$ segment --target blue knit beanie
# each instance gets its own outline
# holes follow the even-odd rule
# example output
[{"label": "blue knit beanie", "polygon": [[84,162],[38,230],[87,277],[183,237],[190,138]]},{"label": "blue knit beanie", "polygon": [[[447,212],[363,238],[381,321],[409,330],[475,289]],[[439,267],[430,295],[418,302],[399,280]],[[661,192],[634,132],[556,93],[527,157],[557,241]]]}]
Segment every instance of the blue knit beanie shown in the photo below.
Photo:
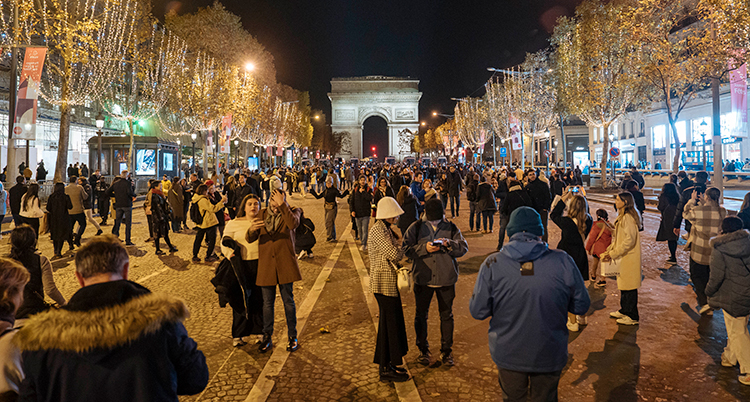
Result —
[{"label": "blue knit beanie", "polygon": [[540,237],[544,235],[544,228],[539,213],[532,208],[523,206],[516,209],[512,212],[506,230],[507,230],[508,238],[519,232],[527,232]]}]

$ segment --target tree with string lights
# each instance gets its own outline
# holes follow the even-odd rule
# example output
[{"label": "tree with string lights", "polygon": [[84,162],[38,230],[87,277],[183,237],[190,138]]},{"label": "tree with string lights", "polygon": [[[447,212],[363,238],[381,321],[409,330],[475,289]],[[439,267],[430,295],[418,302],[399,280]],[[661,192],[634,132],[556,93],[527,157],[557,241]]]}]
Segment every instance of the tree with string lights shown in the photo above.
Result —
[{"label": "tree with string lights", "polygon": [[135,166],[134,143],[134,126],[154,116],[166,105],[178,72],[185,68],[186,43],[158,26],[157,21],[151,16],[151,12],[142,3],[136,3],[127,30],[128,34],[122,50],[123,58],[111,76],[112,82],[107,88],[101,102],[102,106],[113,119],[121,121],[126,125],[130,139],[128,162],[129,170],[133,171]]},{"label": "tree with string lights", "polygon": [[134,7],[134,0],[91,0],[87,1],[65,0],[18,0],[19,4],[30,5],[21,7],[24,13],[20,18],[28,28],[29,39],[47,47],[47,53],[40,91],[42,97],[48,102],[60,107],[60,123],[57,158],[54,181],[63,181],[66,175],[72,107],[101,99],[122,58],[122,47],[127,42],[128,26]]}]

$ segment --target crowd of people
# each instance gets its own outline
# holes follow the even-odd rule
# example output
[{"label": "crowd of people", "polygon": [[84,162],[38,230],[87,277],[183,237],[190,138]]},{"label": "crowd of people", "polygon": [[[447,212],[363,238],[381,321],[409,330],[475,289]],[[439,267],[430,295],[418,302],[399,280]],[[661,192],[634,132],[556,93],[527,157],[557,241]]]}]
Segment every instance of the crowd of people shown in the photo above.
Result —
[{"label": "crowd of people", "polygon": [[[481,266],[469,307],[474,319],[490,319],[490,353],[499,370],[499,381],[507,400],[522,400],[527,393],[555,398],[560,374],[567,361],[567,334],[585,325],[590,303],[586,282],[604,288],[607,278],[616,277],[621,307],[609,314],[621,325],[639,325],[638,293],[642,281],[641,246],[645,206],[643,177],[633,168],[613,201],[617,216],[612,224],[606,209],[590,210],[580,171],[463,164],[415,166],[376,163],[356,166],[327,164],[302,167],[223,171],[204,180],[197,175],[149,180],[143,206],[155,254],[177,252],[168,232],[193,234],[192,263],[218,263],[213,280],[220,304],[232,307],[232,343],[236,348],[255,340],[261,353],[273,349],[274,307],[278,288],[287,325],[286,348],[290,353],[300,349],[293,283],[303,278],[297,261],[314,256],[315,226],[302,210],[286,200],[294,194],[322,199],[327,242],[338,242],[336,218],[340,199],[347,199],[353,239],[370,259],[370,288],[380,308],[374,360],[383,381],[407,381],[411,375],[400,365],[409,349],[401,297],[409,292],[414,297],[417,363],[453,365],[453,308],[459,272],[457,259],[467,254],[470,246],[457,225],[462,193],[469,203],[469,230],[497,238],[497,249]],[[26,395],[55,393],[54,400],[74,400],[77,392],[87,393],[84,382],[72,384],[74,375],[90,371],[89,381],[104,381],[105,371],[97,369],[97,360],[113,359],[115,371],[138,369],[152,392],[164,396],[200,392],[208,382],[204,357],[181,324],[188,312],[182,301],[153,293],[128,280],[129,261],[125,247],[134,245],[131,230],[135,194],[133,180],[126,170],[109,184],[96,170],[89,178],[70,176],[68,185],[56,182],[45,206],[39,201],[39,184],[20,176],[7,192],[0,186],[0,198],[6,198],[14,220],[9,257],[0,261],[0,330],[0,345],[7,374],[0,382],[0,391]],[[740,365],[739,382],[750,385],[750,336],[746,331],[750,307],[750,194],[735,217],[719,205],[720,190],[709,186],[707,172],[698,172],[692,179],[682,171],[666,182],[657,199],[662,221],[655,240],[668,242],[667,266],[678,263],[675,254],[684,221],[690,255],[690,272],[701,315],[722,307],[729,340],[721,361],[726,366]],[[65,242],[75,254],[76,276],[82,288],[67,302],[54,285],[50,261],[61,257]],[[437,300],[441,334],[439,358],[432,358],[427,328],[432,296]],[[134,324],[113,335],[105,328],[81,335],[93,321],[127,320]],[[49,231],[54,253],[51,260],[37,252],[39,233]],[[113,400],[138,400],[143,389],[129,389]],[[560,241],[549,246],[549,220],[560,229]],[[46,376],[50,359],[65,376]],[[96,236],[81,242],[88,223],[97,228]],[[164,338],[158,351],[148,349],[153,336]],[[141,363],[122,358],[128,354],[144,356]],[[125,242],[119,242],[120,226],[125,225]],[[54,300],[57,308],[51,308],[43,294]],[[102,234],[111,219],[111,234]],[[205,242],[206,255],[198,258]],[[76,323],[65,328],[66,319]]]}]

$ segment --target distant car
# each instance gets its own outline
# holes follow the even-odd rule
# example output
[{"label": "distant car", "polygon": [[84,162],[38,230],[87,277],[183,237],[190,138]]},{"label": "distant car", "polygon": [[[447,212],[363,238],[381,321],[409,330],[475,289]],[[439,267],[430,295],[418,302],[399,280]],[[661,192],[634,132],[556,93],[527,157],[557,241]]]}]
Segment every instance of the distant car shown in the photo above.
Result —
[{"label": "distant car", "polygon": [[349,161],[352,166],[356,166],[359,165],[360,161],[359,158],[353,157],[349,159]]},{"label": "distant car", "polygon": [[438,156],[437,161],[438,165],[446,165],[447,163],[447,158],[443,156],[439,157]]},{"label": "distant car", "polygon": [[311,165],[311,161],[309,159],[305,158],[306,159],[302,159],[301,162],[300,162],[302,166],[307,166]]},{"label": "distant car", "polygon": [[421,159],[421,163],[424,165],[430,165],[431,161],[431,158],[427,157],[424,157]]},{"label": "distant car", "polygon": [[416,163],[416,159],[414,157],[410,156],[403,158],[404,165],[412,165]]},{"label": "distant car", "polygon": [[387,156],[385,159],[385,163],[392,165],[396,163],[396,158],[393,156]]}]

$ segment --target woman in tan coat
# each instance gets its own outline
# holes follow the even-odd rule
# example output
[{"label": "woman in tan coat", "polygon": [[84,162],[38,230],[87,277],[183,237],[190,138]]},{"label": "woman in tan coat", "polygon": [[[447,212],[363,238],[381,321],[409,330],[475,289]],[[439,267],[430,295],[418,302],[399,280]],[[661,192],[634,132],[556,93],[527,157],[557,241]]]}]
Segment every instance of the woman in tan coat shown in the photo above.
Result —
[{"label": "woman in tan coat", "polygon": [[258,240],[258,269],[256,284],[261,287],[263,299],[263,339],[259,347],[260,352],[265,352],[271,348],[273,344],[271,340],[274,328],[274,308],[277,284],[284,305],[288,334],[288,351],[295,351],[299,348],[296,325],[296,309],[293,293],[293,282],[301,280],[301,274],[298,267],[294,244],[295,232],[300,220],[301,209],[290,207],[285,198],[285,194],[282,190],[276,189],[271,194],[269,207],[262,210],[258,216],[252,222],[246,236],[247,243],[252,243]]},{"label": "woman in tan coat", "polygon": [[637,325],[639,320],[637,304],[637,291],[641,284],[641,251],[639,226],[640,228],[640,215],[636,209],[633,196],[628,192],[622,192],[616,197],[615,206],[619,213],[615,223],[611,243],[605,252],[600,255],[602,262],[609,262],[613,260],[618,260],[620,267],[620,274],[617,279],[618,288],[621,292],[621,309],[610,313],[611,318],[616,318],[618,324],[629,325]]}]

